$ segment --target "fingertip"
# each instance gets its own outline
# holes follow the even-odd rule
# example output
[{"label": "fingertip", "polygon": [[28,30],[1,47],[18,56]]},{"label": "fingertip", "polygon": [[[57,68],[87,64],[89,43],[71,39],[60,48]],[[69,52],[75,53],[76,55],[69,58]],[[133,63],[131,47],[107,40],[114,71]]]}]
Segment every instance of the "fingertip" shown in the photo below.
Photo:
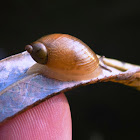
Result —
[{"label": "fingertip", "polygon": [[33,140],[36,139],[47,140],[45,139],[52,140],[71,140],[72,138],[72,134],[71,117],[69,105],[67,100],[64,94],[62,93],[60,94],[55,96],[47,100],[31,109],[30,109],[23,113],[15,117],[11,120],[10,120],[6,123],[0,127],[0,139],[2,140],[7,139],[14,140],[18,139],[18,140],[22,139],[26,140],[27,139]]}]

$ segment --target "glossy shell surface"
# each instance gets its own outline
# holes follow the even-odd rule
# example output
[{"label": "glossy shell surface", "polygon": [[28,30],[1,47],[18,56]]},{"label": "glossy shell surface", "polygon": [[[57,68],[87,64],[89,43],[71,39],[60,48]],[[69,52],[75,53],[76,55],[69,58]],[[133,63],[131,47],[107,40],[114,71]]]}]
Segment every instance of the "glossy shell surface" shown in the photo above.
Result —
[{"label": "glossy shell surface", "polygon": [[[42,70],[44,69],[44,65],[34,66],[34,69],[40,69],[37,67],[41,66],[41,73],[43,73],[43,74],[56,79],[63,80],[85,80],[94,77],[98,76],[101,70],[99,68],[99,61],[95,53],[83,42],[75,37],[65,34],[53,34],[42,37],[35,42],[33,43],[39,42],[43,43],[46,46],[47,50],[47,61],[46,65],[48,70]],[[48,73],[49,71],[49,75]]]}]

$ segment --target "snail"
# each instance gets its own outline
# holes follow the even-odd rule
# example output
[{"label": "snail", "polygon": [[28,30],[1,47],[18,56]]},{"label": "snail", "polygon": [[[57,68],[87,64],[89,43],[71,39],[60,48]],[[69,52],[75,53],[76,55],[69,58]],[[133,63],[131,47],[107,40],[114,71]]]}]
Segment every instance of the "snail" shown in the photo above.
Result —
[{"label": "snail", "polygon": [[102,73],[102,70],[99,64],[99,60],[95,53],[83,42],[79,39],[70,35],[66,34],[50,34],[52,35],[47,35],[30,44],[31,45],[26,45],[25,48],[27,51],[31,56],[37,63],[32,66],[27,72],[29,74],[35,73],[39,73],[44,75],[50,78],[52,78],[63,81],[73,81],[88,80],[98,76]]}]

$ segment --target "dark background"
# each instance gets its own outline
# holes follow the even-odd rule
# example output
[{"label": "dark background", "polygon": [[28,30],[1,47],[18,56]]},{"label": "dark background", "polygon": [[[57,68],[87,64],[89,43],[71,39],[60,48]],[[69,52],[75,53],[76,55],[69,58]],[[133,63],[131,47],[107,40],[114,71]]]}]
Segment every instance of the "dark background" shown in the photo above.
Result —
[{"label": "dark background", "polygon": [[[139,46],[140,20],[140,0],[109,0],[103,1],[99,0],[83,1],[70,0],[72,1],[46,0],[37,1],[33,0],[15,0],[10,2],[6,1],[6,4],[1,4],[0,27],[0,59],[24,51],[24,46],[34,41],[42,36],[53,33],[66,33],[77,37],[86,43],[98,54],[136,64],[140,64],[139,58],[140,58],[139,52],[140,44]],[[71,108],[73,125],[73,140],[109,140],[140,139],[140,99],[140,92],[136,91],[135,89],[114,83],[100,83],[91,85],[78,88],[66,93]]]}]

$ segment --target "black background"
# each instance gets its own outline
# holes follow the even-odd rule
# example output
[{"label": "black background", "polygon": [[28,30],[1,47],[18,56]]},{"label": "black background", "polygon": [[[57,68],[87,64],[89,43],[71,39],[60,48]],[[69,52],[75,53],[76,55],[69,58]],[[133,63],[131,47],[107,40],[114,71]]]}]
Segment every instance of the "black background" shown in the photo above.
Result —
[{"label": "black background", "polygon": [[[100,0],[82,1],[70,0],[72,1],[46,0],[35,1],[31,0],[15,0],[10,2],[6,1],[5,5],[1,3],[0,28],[1,41],[0,46],[0,59],[24,51],[24,46],[34,41],[42,36],[53,33],[66,33],[74,36],[82,40],[86,43],[98,54],[132,63],[138,64],[140,65],[139,45],[140,21],[139,22],[140,14],[140,0],[110,0],[102,1]],[[135,89],[114,83],[99,83],[97,84],[91,85],[78,88],[66,93],[70,106],[72,114],[73,132],[73,140],[109,140],[140,139],[140,108],[140,92],[136,91]]]}]

